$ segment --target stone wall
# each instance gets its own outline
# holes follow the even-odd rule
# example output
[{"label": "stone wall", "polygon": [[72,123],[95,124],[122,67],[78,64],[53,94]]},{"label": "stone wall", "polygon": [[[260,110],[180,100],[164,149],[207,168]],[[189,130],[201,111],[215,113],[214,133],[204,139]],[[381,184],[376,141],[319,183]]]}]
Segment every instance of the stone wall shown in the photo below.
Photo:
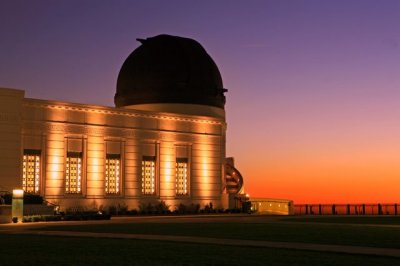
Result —
[{"label": "stone wall", "polygon": [[[226,126],[224,118],[153,112],[137,110],[29,99],[24,99],[22,118],[23,149],[41,150],[41,161],[42,161],[40,193],[47,200],[60,206],[61,210],[79,206],[91,209],[110,206],[119,203],[128,205],[129,209],[138,208],[139,202],[155,202],[163,199],[173,209],[180,204],[198,203],[203,206],[211,202],[216,207],[221,207],[222,179],[225,154],[225,136]],[[82,192],[72,195],[65,192],[65,163],[67,153],[72,151],[82,153]],[[105,159],[107,153],[120,154],[121,162],[121,176],[120,193],[116,195],[106,195],[105,190]],[[177,147],[186,147],[189,167],[189,193],[185,196],[175,196],[175,163],[177,156]],[[141,184],[142,180],[141,171],[142,156],[154,155],[157,159],[156,180],[157,185],[155,195],[142,195]],[[150,145],[155,154],[146,154],[145,148]]]},{"label": "stone wall", "polygon": [[21,115],[22,104],[24,97],[24,91],[11,89],[0,88],[0,149],[1,153],[0,164],[0,190],[10,191],[21,186],[21,160],[22,156],[21,139],[22,113]]}]

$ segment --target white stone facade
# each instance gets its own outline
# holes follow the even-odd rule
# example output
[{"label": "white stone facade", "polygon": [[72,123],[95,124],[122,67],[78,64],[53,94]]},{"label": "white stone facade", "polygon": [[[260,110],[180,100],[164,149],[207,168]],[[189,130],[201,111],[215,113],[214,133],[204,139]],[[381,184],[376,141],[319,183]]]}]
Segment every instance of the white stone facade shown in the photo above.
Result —
[{"label": "white stone facade", "polygon": [[[80,206],[91,208],[107,207],[119,204],[127,205],[129,209],[138,208],[138,204],[164,200],[172,209],[180,203],[187,204],[198,203],[202,206],[211,202],[216,207],[221,207],[224,171],[226,122],[223,115],[213,116],[188,115],[155,111],[136,110],[129,108],[117,108],[24,98],[23,90],[0,89],[0,168],[0,190],[10,190],[22,187],[23,163],[24,153],[34,151],[40,159],[37,192],[50,202],[60,205],[61,209]],[[66,158],[71,154],[78,154],[81,160],[79,192],[68,193],[66,179],[68,174]],[[106,160],[109,153],[119,158],[118,193],[106,194]],[[154,191],[151,195],[143,195],[142,161],[145,156],[155,158]],[[187,194],[177,194],[176,173],[177,158],[183,158],[187,164]]]}]

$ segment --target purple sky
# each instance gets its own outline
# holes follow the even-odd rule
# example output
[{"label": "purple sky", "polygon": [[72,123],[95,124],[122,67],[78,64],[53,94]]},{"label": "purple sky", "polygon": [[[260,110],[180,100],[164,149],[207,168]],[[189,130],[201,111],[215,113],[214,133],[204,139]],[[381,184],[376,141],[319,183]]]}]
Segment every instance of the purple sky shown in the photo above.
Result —
[{"label": "purple sky", "polygon": [[[352,175],[337,174],[332,180],[360,180],[367,177],[371,184],[385,178],[392,180],[399,179],[400,155],[400,89],[400,1],[337,0],[277,1],[77,1],[28,1],[0,0],[0,87],[20,88],[26,90],[27,97],[96,104],[112,106],[118,72],[124,60],[140,44],[135,40],[163,33],[194,38],[202,44],[218,65],[227,89],[228,155],[234,156],[245,179],[246,188],[258,195],[307,200],[305,196],[282,190],[281,184],[300,185],[299,170],[305,176],[323,179],[330,166],[322,169],[319,176],[314,173],[313,167],[324,155],[327,161],[337,162]],[[370,164],[364,154],[377,154],[377,171],[370,175],[366,167]],[[358,156],[361,162],[352,168],[352,164],[342,160],[340,154],[353,158]],[[307,186],[308,191],[321,191],[321,184]],[[295,167],[295,162],[304,160],[306,155],[305,169]],[[287,172],[278,171],[282,164],[287,166]],[[388,167],[390,174],[378,175]]]}]

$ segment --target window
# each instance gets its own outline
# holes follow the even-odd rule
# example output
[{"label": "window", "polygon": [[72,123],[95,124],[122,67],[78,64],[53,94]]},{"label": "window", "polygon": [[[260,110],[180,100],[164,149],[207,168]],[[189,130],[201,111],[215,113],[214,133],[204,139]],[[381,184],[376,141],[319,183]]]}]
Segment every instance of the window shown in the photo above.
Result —
[{"label": "window", "polygon": [[82,153],[78,152],[68,152],[66,162],[66,169],[65,192],[67,193],[76,194],[81,193],[81,189],[82,185],[81,183],[82,175]]},{"label": "window", "polygon": [[142,163],[142,194],[147,195],[154,195],[155,193],[155,182],[156,172],[155,174],[156,157],[154,156],[143,156]]},{"label": "window", "polygon": [[118,194],[120,190],[120,155],[118,154],[108,154],[106,155],[105,176],[105,192],[108,194]]},{"label": "window", "polygon": [[180,195],[180,196],[189,194],[188,193],[188,166],[188,159],[186,158],[177,158],[176,161],[176,195]]},{"label": "window", "polygon": [[24,150],[23,161],[23,167],[22,186],[24,191],[28,193],[39,193],[40,171],[40,150]]}]

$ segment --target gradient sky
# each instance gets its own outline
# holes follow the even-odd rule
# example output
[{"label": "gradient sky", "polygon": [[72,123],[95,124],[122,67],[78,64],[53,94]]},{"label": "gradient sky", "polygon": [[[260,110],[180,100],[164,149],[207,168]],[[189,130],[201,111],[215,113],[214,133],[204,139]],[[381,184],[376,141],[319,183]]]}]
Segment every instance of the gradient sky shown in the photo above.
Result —
[{"label": "gradient sky", "polygon": [[202,44],[218,65],[227,89],[227,156],[235,156],[235,162],[245,179],[245,189],[251,196],[285,198],[292,199],[297,203],[379,203],[399,202],[400,192],[400,1],[302,0],[250,1],[97,1],[79,0],[51,1],[38,0],[32,1],[0,0],[0,87],[25,89],[28,97],[112,106],[118,72],[124,60],[140,44],[135,40],[164,33],[194,38]]}]

